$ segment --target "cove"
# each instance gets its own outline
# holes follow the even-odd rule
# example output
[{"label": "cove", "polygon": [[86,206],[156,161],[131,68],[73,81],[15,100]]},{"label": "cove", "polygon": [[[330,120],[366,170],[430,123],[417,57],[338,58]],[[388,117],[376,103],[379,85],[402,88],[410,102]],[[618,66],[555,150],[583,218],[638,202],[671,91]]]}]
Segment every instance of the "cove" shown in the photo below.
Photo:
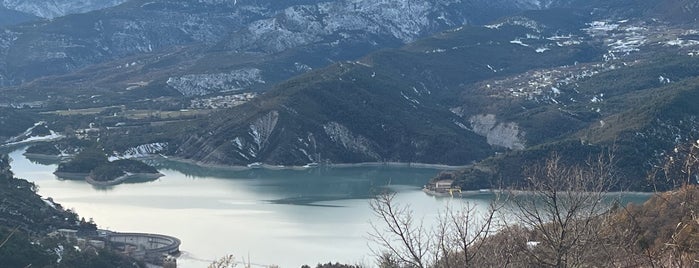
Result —
[{"label": "cove", "polygon": [[428,225],[449,202],[469,202],[485,209],[491,197],[487,194],[466,199],[434,198],[423,193],[420,188],[433,176],[438,173],[439,169],[400,167],[353,167],[331,168],[320,167],[303,170],[277,170],[257,169],[238,171],[202,167],[163,159],[150,160],[149,164],[155,165],[164,176],[153,181],[130,183],[107,187],[95,187],[84,181],[62,180],[52,174],[58,164],[47,161],[32,161],[23,155],[24,148],[10,152],[12,170],[17,177],[27,179],[39,186],[39,194],[78,212],[80,216],[93,219],[102,229],[124,232],[159,233],[174,236],[182,240],[182,255],[178,260],[178,267],[191,268],[205,267],[213,260],[232,253],[240,262],[244,259],[261,266],[275,264],[284,267],[299,267],[304,264],[312,266],[321,262],[362,263],[373,267],[375,261],[368,234],[371,230],[370,222],[374,219],[368,203],[373,193],[387,187],[397,192],[397,201],[411,206],[417,216],[423,217]]},{"label": "cove", "polygon": [[[17,177],[26,179],[38,185],[39,194],[77,212],[83,217],[93,219],[101,228],[120,232],[157,233],[178,237],[182,242],[180,248],[183,253],[178,259],[178,267],[191,268],[207,267],[213,260],[232,253],[238,261],[249,261],[258,268],[274,264],[283,267],[299,267],[305,263],[313,267],[318,263],[337,262],[374,267],[375,260],[369,235],[372,220],[377,223],[369,206],[369,200],[374,193],[389,188],[397,193],[396,201],[403,205],[409,205],[418,219],[424,219],[426,226],[434,224],[439,212],[449,205],[458,206],[467,203],[475,206],[476,210],[485,211],[493,195],[489,193],[482,193],[462,198],[437,198],[421,192],[422,185],[441,170],[430,168],[372,166],[331,168],[321,167],[298,170],[282,170],[254,169],[238,171],[204,167],[161,159],[146,160],[165,175],[157,179],[104,187],[93,186],[84,181],[64,180],[52,175],[58,163],[44,160],[31,160],[24,156],[22,148],[10,153],[12,170]],[[651,196],[646,193],[624,193],[619,201],[641,203]],[[610,200],[619,195],[611,193]]]}]

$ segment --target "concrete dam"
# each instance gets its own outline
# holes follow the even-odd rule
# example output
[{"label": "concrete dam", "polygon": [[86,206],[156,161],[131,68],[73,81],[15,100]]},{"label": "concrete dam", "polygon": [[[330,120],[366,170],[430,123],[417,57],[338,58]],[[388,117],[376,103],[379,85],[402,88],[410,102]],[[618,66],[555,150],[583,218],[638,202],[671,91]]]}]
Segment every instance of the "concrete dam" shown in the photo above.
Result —
[{"label": "concrete dam", "polygon": [[141,259],[147,262],[155,264],[161,264],[166,256],[175,256],[179,254],[179,248],[181,241],[174,237],[157,234],[135,233],[124,233],[110,232],[106,234],[106,239],[110,245],[137,259]]}]

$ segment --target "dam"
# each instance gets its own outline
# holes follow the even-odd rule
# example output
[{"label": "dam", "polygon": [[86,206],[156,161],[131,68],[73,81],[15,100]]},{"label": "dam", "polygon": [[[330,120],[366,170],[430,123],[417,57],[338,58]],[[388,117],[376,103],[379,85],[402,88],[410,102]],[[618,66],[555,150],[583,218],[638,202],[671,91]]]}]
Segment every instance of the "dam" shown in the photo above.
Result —
[{"label": "dam", "polygon": [[177,256],[179,253],[179,248],[182,242],[177,238],[159,234],[137,233],[122,233],[105,231],[101,230],[100,233],[113,248],[117,249],[130,256],[154,264],[162,264],[165,258],[169,256]]}]

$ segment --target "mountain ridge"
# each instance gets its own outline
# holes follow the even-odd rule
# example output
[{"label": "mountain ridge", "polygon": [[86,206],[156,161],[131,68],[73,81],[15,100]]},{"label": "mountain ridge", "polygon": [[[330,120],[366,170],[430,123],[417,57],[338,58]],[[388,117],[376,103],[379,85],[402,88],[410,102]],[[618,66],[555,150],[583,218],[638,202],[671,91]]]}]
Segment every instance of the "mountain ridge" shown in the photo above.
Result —
[{"label": "mountain ridge", "polygon": [[[222,36],[208,36],[206,26],[193,32],[179,31],[162,40],[162,47],[131,55],[114,53],[114,58],[87,63],[77,72],[40,78],[6,90],[12,100],[51,114],[71,114],[57,109],[97,108],[98,117],[83,116],[107,129],[99,135],[106,148],[119,153],[150,144],[159,144],[157,152],[205,164],[244,165],[260,162],[275,165],[303,165],[309,163],[400,162],[460,165],[476,164],[476,171],[466,174],[490,181],[504,174],[514,179],[522,172],[511,171],[527,161],[533,161],[556,149],[568,153],[577,161],[622,139],[624,171],[635,189],[644,187],[634,171],[642,171],[675,141],[657,133],[690,137],[681,122],[695,123],[684,109],[671,113],[649,113],[645,110],[670,110],[670,104],[653,98],[675,98],[658,92],[691,90],[696,73],[693,57],[699,54],[699,40],[692,21],[678,15],[678,21],[662,20],[662,16],[693,13],[690,2],[671,2],[682,8],[657,9],[657,3],[619,1],[582,4],[578,1],[540,2],[534,7],[550,9],[519,12],[482,26],[465,24],[419,39],[435,25],[447,26],[440,18],[407,25],[404,19],[426,14],[439,14],[446,7],[461,7],[468,3],[457,1],[438,1],[415,6],[414,12],[392,21],[373,20],[377,14],[400,14],[410,2],[402,3],[390,11],[349,13],[351,17],[323,17],[353,7],[349,2],[296,1],[272,9],[266,1],[249,2],[246,8],[239,2],[208,2],[194,7],[189,0],[162,2],[128,2],[116,8],[63,18],[43,25],[40,36],[82,21],[94,21],[98,14],[111,14],[143,7],[144,13],[172,15],[176,21],[214,6],[248,13],[247,22],[233,21],[239,27]],[[190,103],[216,102],[216,97],[225,102],[223,108],[191,108]],[[57,129],[72,129],[75,125],[52,119]],[[88,29],[73,36],[91,36],[99,30]],[[356,27],[364,26],[381,22],[367,31],[357,32]],[[644,100],[648,105],[634,105],[629,100]],[[374,7],[385,7],[391,1],[378,1]],[[475,181],[465,175],[459,182]],[[638,138],[652,134],[657,140]],[[68,99],[76,104],[64,106]],[[663,128],[652,127],[658,121]],[[222,21],[232,20],[221,14]]]},{"label": "mountain ridge", "polygon": [[47,1],[23,0],[4,0],[0,2],[0,6],[13,10],[44,18],[51,19],[72,14],[83,13],[115,6],[128,1],[126,0],[51,0]]},{"label": "mountain ridge", "polygon": [[[667,135],[691,139],[691,131],[696,128],[696,122],[691,120],[691,109],[670,107],[684,107],[697,96],[687,93],[682,99],[666,94],[667,102],[656,92],[692,92],[697,63],[691,55],[691,47],[673,45],[683,38],[683,30],[676,30],[666,24],[636,20],[600,20],[593,16],[584,23],[564,23],[552,28],[542,22],[552,17],[569,17],[573,14],[556,11],[535,12],[484,27],[465,27],[412,43],[402,48],[377,52],[355,62],[347,62],[308,75],[326,81],[318,91],[331,91],[350,80],[353,87],[343,88],[342,102],[327,98],[314,104],[293,97],[309,98],[309,89],[292,92],[290,85],[313,85],[302,79],[292,79],[258,100],[286,108],[295,104],[315,108],[320,102],[328,106],[309,109],[316,115],[300,112],[301,117],[315,117],[332,114],[332,109],[348,112],[340,117],[360,122],[366,120],[371,123],[367,125],[345,125],[326,118],[313,120],[334,131],[313,133],[315,138],[324,135],[332,138],[332,132],[343,132],[365,144],[372,144],[380,130],[371,130],[372,126],[383,125],[349,106],[359,106],[359,102],[351,101],[347,98],[377,82],[362,83],[366,77],[401,77],[401,82],[389,81],[379,87],[393,92],[393,98],[404,102],[383,105],[409,105],[398,110],[408,110],[425,105],[431,109],[450,112],[461,118],[434,125],[402,115],[404,122],[414,122],[428,129],[446,125],[460,126],[459,135],[478,135],[484,154],[494,156],[484,161],[458,180],[465,188],[486,187],[498,177],[519,178],[521,163],[535,161],[556,150],[572,156],[571,161],[584,161],[586,157],[616,145],[621,155],[620,166],[623,184],[630,189],[648,190],[644,177],[652,162],[677,141],[668,140]],[[451,154],[448,161],[434,157],[440,153],[419,153],[417,149],[411,157],[389,157],[362,159],[337,159],[335,155],[325,155],[330,162],[392,161],[458,164],[471,164],[474,160],[466,152]],[[228,129],[246,130],[252,121],[241,120],[236,125],[211,123],[210,131],[227,133]],[[196,160],[201,156],[182,153],[191,148],[207,147],[200,141],[179,147],[175,155]],[[250,161],[278,164],[297,164],[263,156]],[[679,33],[679,40],[670,35],[653,42],[646,41],[658,34]],[[461,90],[461,100],[447,100],[457,88]],[[667,110],[674,113],[645,113],[636,109]],[[328,138],[322,142],[344,145],[343,139]],[[624,114],[632,117],[619,124],[613,119]],[[465,31],[464,38],[491,33],[483,39],[458,38]],[[277,98],[274,92],[286,91],[291,97]],[[441,133],[435,139],[453,140],[452,136]],[[297,138],[293,136],[269,142],[273,144]],[[638,106],[633,104],[639,97],[648,105]],[[248,159],[243,157],[229,164],[242,164]],[[457,39],[462,47],[447,45]],[[479,49],[477,40],[489,40]],[[489,175],[483,170],[504,170]],[[292,152],[296,147],[279,144]],[[370,114],[401,114],[387,111]],[[454,151],[442,148],[441,153],[448,154]],[[270,112],[269,106],[265,106],[262,113]],[[241,153],[233,149],[229,156]],[[468,70],[461,74],[452,70]],[[295,154],[287,159],[299,159]],[[662,121],[661,128],[653,125]],[[377,151],[365,153],[368,157]],[[476,55],[489,55],[481,59]],[[411,138],[415,134],[402,134]],[[218,152],[225,155],[226,148]],[[637,127],[628,123],[638,122]]]}]

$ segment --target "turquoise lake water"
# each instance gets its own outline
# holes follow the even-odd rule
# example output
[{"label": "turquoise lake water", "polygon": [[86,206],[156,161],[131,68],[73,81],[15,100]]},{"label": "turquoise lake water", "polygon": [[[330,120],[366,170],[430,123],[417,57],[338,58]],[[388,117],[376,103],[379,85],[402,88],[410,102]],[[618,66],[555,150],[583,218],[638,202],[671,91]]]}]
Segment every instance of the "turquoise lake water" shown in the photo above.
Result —
[{"label": "turquoise lake water", "polygon": [[[400,204],[409,205],[417,217],[424,219],[426,225],[433,224],[439,212],[449,205],[471,204],[482,210],[487,207],[492,195],[486,194],[459,199],[431,197],[423,193],[420,187],[441,170],[426,168],[392,167],[355,167],[333,168],[320,167],[303,170],[274,170],[258,169],[239,171],[207,168],[161,159],[151,161],[165,176],[153,181],[130,183],[104,188],[97,188],[83,181],[61,180],[52,174],[56,167],[56,163],[26,159],[21,148],[11,153],[12,169],[16,176],[33,182],[39,186],[39,194],[76,211],[83,217],[92,219],[102,228],[116,231],[158,233],[174,236],[182,240],[182,255],[178,260],[179,267],[190,268],[206,267],[213,260],[232,253],[240,261],[244,260],[261,266],[275,264],[284,267],[299,267],[305,263],[313,267],[318,263],[339,262],[351,264],[360,263],[373,266],[375,257],[371,248],[376,248],[368,238],[372,222],[377,223],[369,207],[369,201],[373,193],[389,188],[397,193],[396,199]],[[630,200],[642,202],[648,195],[633,195]]]}]

